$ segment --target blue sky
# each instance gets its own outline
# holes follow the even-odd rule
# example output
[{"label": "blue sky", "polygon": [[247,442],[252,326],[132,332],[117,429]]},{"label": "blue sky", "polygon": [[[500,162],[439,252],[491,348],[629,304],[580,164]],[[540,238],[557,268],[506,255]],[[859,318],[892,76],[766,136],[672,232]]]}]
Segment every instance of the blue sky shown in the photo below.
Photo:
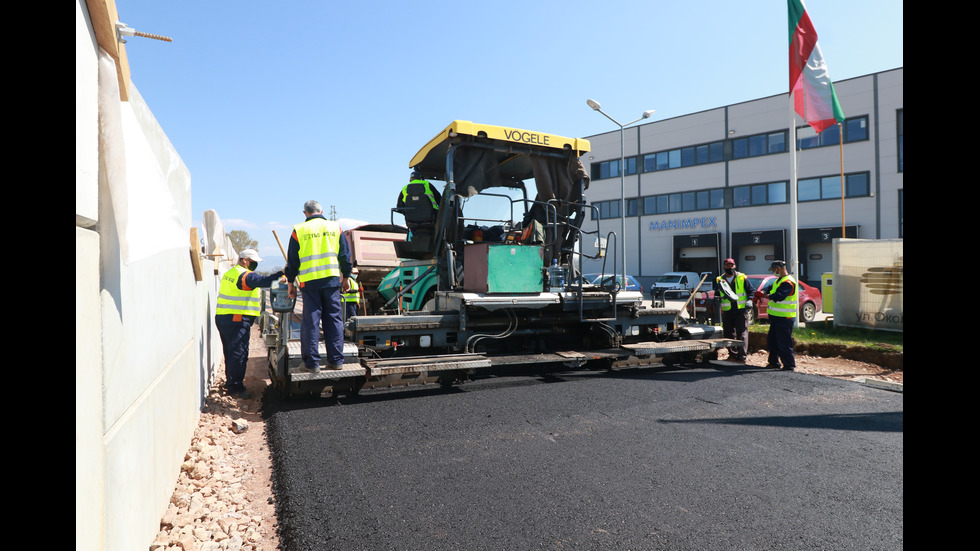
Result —
[{"label": "blue sky", "polygon": [[[173,44],[135,37],[126,43],[132,80],[191,172],[193,221],[199,225],[204,210],[215,209],[228,229],[244,229],[260,242],[260,254],[274,265],[282,261],[271,230],[286,239],[307,198],[321,201],[328,216],[332,205],[345,228],[362,222],[387,223],[398,192],[409,178],[408,162],[420,147],[455,118],[581,138],[619,128],[585,104],[594,97],[611,116],[624,123],[639,117],[644,110],[655,109],[654,121],[788,91],[788,26],[785,0],[708,2],[503,0],[477,3],[441,1],[312,1],[260,2],[249,0],[116,0],[120,20],[136,30],[173,37]],[[903,66],[903,2],[882,0],[808,0],[806,4],[832,79],[840,80]]]}]

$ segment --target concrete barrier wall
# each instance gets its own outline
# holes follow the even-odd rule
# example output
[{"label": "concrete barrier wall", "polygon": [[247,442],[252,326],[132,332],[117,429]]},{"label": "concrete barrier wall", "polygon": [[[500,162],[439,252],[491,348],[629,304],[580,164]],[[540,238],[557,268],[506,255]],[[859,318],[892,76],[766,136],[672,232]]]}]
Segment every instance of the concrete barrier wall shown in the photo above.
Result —
[{"label": "concrete barrier wall", "polygon": [[76,530],[76,550],[128,550],[148,548],[157,532],[198,420],[205,395],[222,356],[213,319],[218,280],[212,262],[204,261],[204,281],[196,281],[192,270],[190,174],[135,89],[126,107],[136,113],[143,134],[139,138],[159,163],[180,168],[167,173],[164,191],[173,201],[187,238],[186,247],[165,249],[126,263],[119,245],[125,239],[116,223],[104,162],[100,155],[98,49],[85,1],[76,3]]}]

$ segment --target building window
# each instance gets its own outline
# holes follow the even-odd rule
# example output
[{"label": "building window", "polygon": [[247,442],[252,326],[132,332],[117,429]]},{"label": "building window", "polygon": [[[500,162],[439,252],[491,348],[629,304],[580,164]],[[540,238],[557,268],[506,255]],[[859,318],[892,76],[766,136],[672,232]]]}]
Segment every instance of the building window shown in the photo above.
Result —
[{"label": "building window", "polygon": [[645,215],[660,214],[669,213],[668,195],[661,195],[659,196],[643,197],[643,214]]},{"label": "building window", "polygon": [[786,147],[787,133],[785,132],[776,132],[768,135],[768,153],[772,154],[775,153],[782,153],[787,151]]},{"label": "building window", "polygon": [[845,143],[860,141],[864,141],[869,139],[868,124],[868,117],[866,116],[849,119],[844,120],[844,129]]},{"label": "building window", "polygon": [[798,180],[798,201],[812,201],[821,199],[821,194],[820,179],[805,179],[803,180]]},{"label": "building window", "polygon": [[788,202],[787,194],[788,188],[788,182],[777,182],[768,184],[767,191],[767,199],[769,204],[779,204]]},{"label": "building window", "polygon": [[695,192],[696,196],[696,203],[695,210],[706,210],[710,208],[710,191],[706,190]]},{"label": "building window", "polygon": [[[596,163],[592,163],[591,176],[593,180],[612,178],[616,178],[620,176],[620,159],[616,159],[608,161]],[[625,159],[626,175],[633,175],[637,173],[637,157],[629,157]]]},{"label": "building window", "polygon": [[[759,134],[646,154],[625,159],[626,175],[633,175],[641,171],[646,173],[672,169],[787,152],[788,130]],[[817,135],[808,125],[797,128],[797,147],[802,150],[839,144],[842,130],[845,143],[869,140],[869,118],[865,116],[846,119],[840,129],[835,124]],[[592,164],[592,180],[620,177],[620,158]],[[899,172],[903,170],[903,122],[902,111],[898,110],[898,142]]]},{"label": "building window", "polygon": [[681,166],[685,167],[689,166],[693,166],[696,164],[695,159],[696,161],[695,148],[693,147],[687,147],[680,150],[681,152]]},{"label": "building window", "polygon": [[733,140],[732,146],[732,158],[734,159],[747,158],[749,155],[748,142],[748,138],[741,138]]},{"label": "building window", "polygon": [[[604,201],[592,203],[597,208],[598,212],[598,219],[603,220],[607,219],[620,218],[620,199],[615,199],[617,200]],[[593,210],[593,219],[596,219],[596,210]]]},{"label": "building window", "polygon": [[619,166],[620,162],[617,158],[616,160],[601,162],[592,164],[592,180],[619,177]]},{"label": "building window", "polygon": [[786,152],[787,131],[776,132],[754,135],[742,138],[737,138],[731,141],[732,159],[738,159]]},{"label": "building window", "polygon": [[725,207],[725,190],[720,188],[710,190],[710,200],[709,209],[720,209]]},{"label": "building window", "polygon": [[904,164],[903,150],[904,140],[904,124],[903,109],[899,109],[896,114],[897,124],[897,146],[898,168],[898,172],[903,172]]},{"label": "building window", "polygon": [[845,119],[841,129],[836,125],[830,126],[818,135],[809,125],[797,128],[797,143],[800,150],[833,145],[839,145],[841,130],[843,130],[844,138],[844,143],[849,143],[869,140],[868,125],[868,116],[864,116]]},{"label": "building window", "polygon": [[603,219],[620,218],[620,200],[615,200],[613,201],[605,201],[600,208],[603,213],[602,217]]},{"label": "building window", "polygon": [[[840,175],[802,179],[798,180],[798,198],[799,202],[841,198],[841,182]],[[870,195],[870,183],[868,171],[859,173],[845,174],[844,185],[846,197],[864,197]]]},{"label": "building window", "polygon": [[787,196],[788,182],[782,180],[781,182],[763,183],[738,186],[732,188],[732,203],[733,207],[741,207],[756,206],[787,203]]},{"label": "building window", "polygon": [[656,170],[656,154],[648,154],[643,156],[643,172],[652,172]]},{"label": "building window", "polygon": [[717,142],[709,144],[709,162],[715,163],[716,162],[721,162],[725,160],[724,153],[724,146],[725,142]]},{"label": "building window", "polygon": [[682,194],[682,212],[687,212],[696,210],[696,192],[686,192]]},{"label": "building window", "polygon": [[685,212],[704,210],[723,209],[725,205],[725,192],[724,188],[709,189],[642,197],[642,215],[652,215]]},{"label": "building window", "polygon": [[732,189],[733,198],[733,207],[739,207],[750,206],[752,205],[751,198],[751,190],[750,186],[739,186]]},{"label": "building window", "polygon": [[638,215],[638,209],[640,205],[640,200],[636,198],[628,199],[626,202],[627,214],[628,217],[634,217]]},{"label": "building window", "polygon": [[861,197],[870,195],[869,173],[858,173],[856,174],[847,175],[845,179],[846,185],[846,192],[848,197]]},{"label": "building window", "polygon": [[696,164],[705,164],[710,162],[710,151],[708,145],[701,145],[696,147]]}]

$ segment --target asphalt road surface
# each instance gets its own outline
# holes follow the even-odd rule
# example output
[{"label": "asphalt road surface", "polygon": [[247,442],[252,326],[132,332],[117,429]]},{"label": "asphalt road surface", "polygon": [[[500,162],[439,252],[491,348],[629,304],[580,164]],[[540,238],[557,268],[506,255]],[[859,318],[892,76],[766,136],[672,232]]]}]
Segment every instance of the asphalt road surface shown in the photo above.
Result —
[{"label": "asphalt road surface", "polygon": [[283,550],[532,550],[536,549],[667,550],[891,550],[903,548],[903,394],[830,378],[741,366],[731,367],[497,376],[466,383],[449,391],[431,387],[370,393],[350,399],[271,403],[267,427],[276,473],[275,489]]}]

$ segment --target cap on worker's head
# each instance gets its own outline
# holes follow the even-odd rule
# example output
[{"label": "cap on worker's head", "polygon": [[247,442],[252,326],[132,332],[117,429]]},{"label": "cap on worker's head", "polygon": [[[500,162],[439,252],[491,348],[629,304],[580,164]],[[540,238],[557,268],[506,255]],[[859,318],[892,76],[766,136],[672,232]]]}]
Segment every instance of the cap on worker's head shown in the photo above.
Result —
[{"label": "cap on worker's head", "polygon": [[410,181],[423,179],[421,172],[417,169],[413,169],[411,174],[410,177]]},{"label": "cap on worker's head", "polygon": [[354,267],[356,268],[352,268],[351,273],[352,276],[354,276],[358,275],[359,271],[358,268]]},{"label": "cap on worker's head", "polygon": [[726,258],[723,262],[723,266],[727,267],[728,265],[735,266],[735,262],[733,258]]},{"label": "cap on worker's head", "polygon": [[244,249],[239,255],[240,257],[249,259],[257,262],[261,262],[262,260],[254,249]]},{"label": "cap on worker's head", "polygon": [[787,267],[785,261],[781,260],[776,260],[771,263],[771,264],[768,271],[772,271],[778,268],[783,268]]}]

